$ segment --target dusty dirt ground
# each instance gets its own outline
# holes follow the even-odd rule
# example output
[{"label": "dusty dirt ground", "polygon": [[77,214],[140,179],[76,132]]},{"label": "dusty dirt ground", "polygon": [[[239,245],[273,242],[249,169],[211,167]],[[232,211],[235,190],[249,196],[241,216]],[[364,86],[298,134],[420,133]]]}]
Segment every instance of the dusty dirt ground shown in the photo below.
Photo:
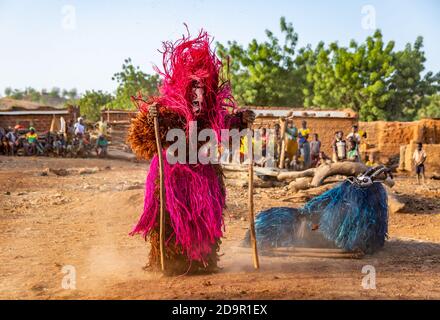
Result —
[{"label": "dusty dirt ground", "polygon": [[[389,240],[381,252],[356,260],[293,257],[261,257],[261,270],[253,271],[250,252],[237,248],[248,226],[246,205],[247,188],[229,187],[225,219],[226,229],[220,264],[223,268],[218,274],[191,276],[167,277],[142,269],[147,260],[148,248],[141,236],[132,237],[127,234],[140,215],[143,199],[143,183],[148,166],[144,163],[135,163],[113,160],[30,158],[2,157],[0,164],[0,298],[5,299],[388,299],[440,299],[440,181],[430,180],[426,187],[418,187],[412,177],[397,177],[394,190],[408,203],[404,213],[390,214]],[[297,206],[301,203],[291,203],[289,191],[279,189],[255,189],[256,211],[273,206]],[[376,289],[365,290],[362,286],[362,268],[366,265],[373,265],[376,271]],[[76,272],[76,289],[62,289],[65,265],[74,267]],[[46,168],[67,168],[69,175],[61,176],[45,172]]]}]

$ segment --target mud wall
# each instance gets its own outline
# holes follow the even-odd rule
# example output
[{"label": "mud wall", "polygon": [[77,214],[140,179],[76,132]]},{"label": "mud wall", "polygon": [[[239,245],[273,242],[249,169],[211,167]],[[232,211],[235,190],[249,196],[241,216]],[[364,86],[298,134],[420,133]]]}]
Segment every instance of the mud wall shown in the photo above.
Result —
[{"label": "mud wall", "polygon": [[382,157],[388,157],[398,156],[400,153],[400,147],[411,143],[412,142],[421,142],[425,144],[440,144],[440,120],[428,119],[423,119],[423,120],[411,122],[386,122],[382,121],[370,122],[359,122],[360,130],[367,132],[367,137],[366,141],[369,146],[369,150],[377,152]]},{"label": "mud wall", "polygon": [[135,117],[137,113],[137,110],[102,110],[101,112],[101,116],[104,121],[106,121],[111,124],[112,123],[122,123],[127,122],[125,123],[130,123],[131,119]]},{"label": "mud wall", "polygon": [[[307,120],[307,127],[311,130],[311,134],[308,141],[311,141],[313,133],[317,133],[321,142],[321,150],[325,152],[328,156],[332,156],[332,151],[331,144],[335,136],[335,132],[341,130],[344,132],[344,136],[348,135],[351,131],[352,125],[358,123],[358,120],[355,118],[326,118],[304,117],[297,117],[299,118],[294,118],[293,122],[297,128],[301,128],[301,124],[302,120]],[[265,127],[268,128],[273,128],[275,124],[279,122],[278,118],[271,118],[257,118],[255,122],[255,128]]]},{"label": "mud wall", "polygon": [[[35,128],[37,132],[44,132],[49,130],[52,122],[53,115],[48,114],[44,115],[0,115],[0,127],[6,128],[11,127],[13,128],[16,125],[21,125],[28,129],[31,125]],[[56,120],[59,121],[60,117],[59,115],[55,115]],[[67,115],[61,115],[65,117]]]},{"label": "mud wall", "polygon": [[[440,144],[425,144],[423,147],[427,155],[427,158],[425,162],[425,171],[429,174],[435,173],[436,175],[440,174]],[[405,171],[414,172],[415,168],[412,158],[413,154],[417,147],[417,143],[413,140],[410,144],[401,147],[401,152],[400,150],[401,157],[399,165],[399,169]]]}]

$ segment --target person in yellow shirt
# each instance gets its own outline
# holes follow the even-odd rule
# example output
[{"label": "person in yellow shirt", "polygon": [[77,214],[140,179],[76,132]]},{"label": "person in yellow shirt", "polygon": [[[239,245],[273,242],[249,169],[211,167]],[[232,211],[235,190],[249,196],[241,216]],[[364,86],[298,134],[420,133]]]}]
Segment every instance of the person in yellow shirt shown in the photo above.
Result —
[{"label": "person in yellow shirt", "polygon": [[[247,135],[242,137],[241,136],[240,145],[240,163],[245,163],[249,161],[249,158],[250,154],[248,154],[248,139]],[[255,142],[254,138],[251,139],[252,143],[252,149],[253,153],[255,153],[253,149],[255,148]]]},{"label": "person in yellow shirt", "polygon": [[307,127],[307,123],[304,119],[301,124],[302,124],[302,126],[298,131],[298,142],[300,149],[305,140],[306,142],[310,133],[310,129],[308,128]]},{"label": "person in yellow shirt", "polygon": [[35,133],[35,128],[31,127],[30,126],[29,131],[26,135],[27,145],[27,155],[32,155],[36,154],[36,149],[38,136],[36,132]]},{"label": "person in yellow shirt", "polygon": [[359,152],[362,159],[366,159],[364,160],[367,161],[368,155],[367,153],[368,149],[368,145],[366,141],[367,137],[367,133],[364,131],[359,131],[359,134],[361,138],[359,148]]},{"label": "person in yellow shirt", "polygon": [[304,119],[301,123],[302,127],[298,131],[298,146],[302,157],[304,162],[304,169],[305,169],[309,168],[311,160],[310,157],[310,146],[308,140],[309,135],[311,130],[307,127],[307,123]]},{"label": "person in yellow shirt", "polygon": [[372,158],[370,157],[372,156],[366,155],[365,158],[365,165],[369,167],[373,167],[374,166],[374,162]]}]

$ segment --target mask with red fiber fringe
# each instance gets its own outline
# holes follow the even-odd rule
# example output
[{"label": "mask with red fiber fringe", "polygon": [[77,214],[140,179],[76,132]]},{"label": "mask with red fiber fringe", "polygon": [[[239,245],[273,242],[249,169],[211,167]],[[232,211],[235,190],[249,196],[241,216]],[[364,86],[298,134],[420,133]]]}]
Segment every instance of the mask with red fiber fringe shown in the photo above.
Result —
[{"label": "mask with red fiber fringe", "polygon": [[134,99],[140,111],[146,112],[149,105],[154,102],[177,114],[186,120],[186,132],[189,128],[189,122],[201,119],[212,129],[216,132],[217,137],[220,137],[220,130],[225,128],[225,117],[228,112],[227,108],[235,109],[236,105],[232,95],[229,82],[222,80],[220,75],[223,64],[210,47],[211,41],[207,32],[201,30],[197,37],[191,39],[189,34],[174,42],[163,42],[163,71],[157,67],[153,68],[162,76],[162,81],[159,87],[159,96],[150,98],[147,103],[140,95]]}]

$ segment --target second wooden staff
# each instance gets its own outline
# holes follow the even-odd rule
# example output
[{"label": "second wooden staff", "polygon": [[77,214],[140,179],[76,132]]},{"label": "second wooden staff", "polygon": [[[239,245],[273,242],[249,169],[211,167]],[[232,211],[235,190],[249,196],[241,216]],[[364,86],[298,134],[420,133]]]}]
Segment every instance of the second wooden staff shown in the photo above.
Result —
[{"label": "second wooden staff", "polygon": [[154,126],[156,143],[158,156],[159,166],[160,191],[160,219],[159,223],[160,251],[160,257],[161,269],[163,273],[165,270],[165,198],[164,175],[164,168],[163,159],[162,148],[159,131],[159,125],[158,118],[157,115],[154,119]]},{"label": "second wooden staff", "polygon": [[254,188],[253,182],[253,178],[254,174],[253,165],[254,160],[253,153],[253,131],[251,125],[249,125],[249,129],[251,133],[248,137],[250,136],[250,142],[248,139],[249,159],[249,178],[248,185],[249,191],[248,198],[250,229],[250,233],[251,243],[253,254],[253,263],[255,269],[259,269],[259,261],[257,245],[255,228],[254,217],[254,201],[253,192],[254,194],[253,186]]}]

